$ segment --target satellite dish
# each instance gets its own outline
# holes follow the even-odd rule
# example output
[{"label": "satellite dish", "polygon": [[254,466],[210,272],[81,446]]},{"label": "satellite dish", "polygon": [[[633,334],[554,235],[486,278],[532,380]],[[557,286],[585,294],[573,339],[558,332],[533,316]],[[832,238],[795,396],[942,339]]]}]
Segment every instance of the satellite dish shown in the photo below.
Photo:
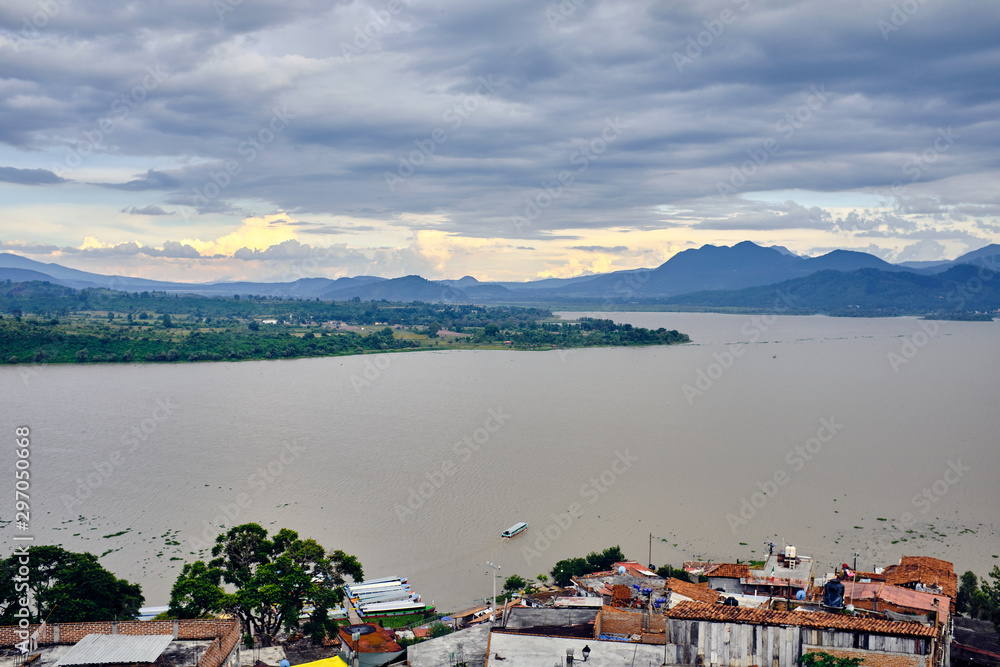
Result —
[{"label": "satellite dish", "polygon": [[290,667],[290,662],[286,659],[280,660],[279,667]]},{"label": "satellite dish", "polygon": [[627,571],[625,567],[623,566],[619,566],[618,571],[619,574],[624,575],[626,572]]},{"label": "satellite dish", "polygon": [[799,600],[805,600],[806,598],[806,592],[803,590],[798,590],[795,595],[796,599]]}]

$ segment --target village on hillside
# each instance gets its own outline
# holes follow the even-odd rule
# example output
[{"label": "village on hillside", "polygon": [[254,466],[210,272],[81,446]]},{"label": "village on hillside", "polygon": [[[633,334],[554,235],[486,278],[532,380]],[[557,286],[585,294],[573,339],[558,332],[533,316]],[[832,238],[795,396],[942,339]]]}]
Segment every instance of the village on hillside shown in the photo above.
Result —
[{"label": "village on hillside", "polygon": [[385,590],[409,592],[405,579],[390,577],[357,583],[345,601],[346,616],[335,635],[318,645],[296,635],[268,648],[246,648],[237,619],[149,620],[31,625],[30,651],[18,652],[18,626],[0,627],[0,665],[44,667],[237,667],[241,666],[378,667],[387,663],[415,667],[572,667],[576,662],[604,666],[792,667],[813,663],[804,657],[813,653],[826,654],[839,665],[859,664],[874,667],[994,667],[1000,664],[1000,646],[991,623],[956,616],[958,579],[951,562],[925,556],[907,556],[867,573],[844,563],[833,572],[817,572],[814,558],[787,546],[754,563],[687,562],[670,577],[660,576],[649,566],[633,561],[615,562],[609,570],[574,576],[566,588],[542,584],[526,593],[505,596],[499,605],[487,598],[481,605],[406,627],[388,628],[362,594],[386,597]]}]

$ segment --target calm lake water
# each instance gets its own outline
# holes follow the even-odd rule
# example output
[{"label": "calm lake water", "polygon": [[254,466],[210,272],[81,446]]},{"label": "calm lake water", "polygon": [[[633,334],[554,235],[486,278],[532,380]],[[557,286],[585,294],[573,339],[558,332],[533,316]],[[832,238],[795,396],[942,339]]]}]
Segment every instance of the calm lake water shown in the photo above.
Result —
[{"label": "calm lake water", "polygon": [[[645,562],[653,533],[652,560],[656,565],[698,558],[725,560],[758,556],[768,539],[816,557],[822,574],[860,552],[859,567],[872,568],[911,554],[940,556],[984,576],[999,560],[1000,465],[998,391],[1000,323],[923,322],[913,318],[867,319],[616,312],[614,319],[641,326],[679,329],[695,341],[686,346],[538,352],[449,351],[283,361],[165,365],[0,367],[3,430],[11,440],[18,425],[31,427],[31,532],[37,541],[93,552],[118,576],[142,583],[148,604],[165,604],[179,568],[226,525],[255,521],[274,531],[282,526],[359,557],[368,576],[408,575],[416,591],[445,611],[461,608],[493,592],[487,560],[502,566],[501,576],[546,574],[556,560],[619,544],[628,556]],[[0,503],[5,555],[13,548],[12,491]],[[500,538],[500,531],[523,519],[530,528],[512,541]]]}]

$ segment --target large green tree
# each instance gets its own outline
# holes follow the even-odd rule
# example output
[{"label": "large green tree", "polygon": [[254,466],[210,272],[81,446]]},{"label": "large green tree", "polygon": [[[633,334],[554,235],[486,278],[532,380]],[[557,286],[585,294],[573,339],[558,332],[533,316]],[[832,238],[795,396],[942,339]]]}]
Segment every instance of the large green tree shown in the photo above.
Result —
[{"label": "large green tree", "polygon": [[967,571],[961,577],[961,582],[956,599],[956,609],[958,613],[968,615],[969,617],[992,621],[998,633],[1000,633],[1000,566],[994,566],[989,575],[991,582],[984,578],[980,581],[973,572]]},{"label": "large green tree", "polygon": [[[273,645],[279,632],[300,629],[318,640],[336,631],[336,623],[328,618],[328,611],[344,598],[343,585],[349,575],[355,582],[363,579],[362,564],[354,557],[339,550],[328,552],[313,539],[302,540],[294,530],[282,529],[272,537],[259,524],[249,523],[234,527],[217,537],[212,550],[213,559],[207,564],[200,561],[185,566],[172,591],[170,607],[173,614],[195,616],[208,612],[225,610],[236,615],[241,621],[243,632],[253,635],[265,646]],[[299,618],[307,607],[312,608],[304,625]],[[227,593],[220,585],[220,581],[236,590]]]},{"label": "large green tree", "polygon": [[615,545],[600,552],[592,552],[584,558],[571,558],[558,561],[553,568],[550,573],[556,585],[565,587],[570,584],[572,577],[610,569],[613,563],[624,561],[625,557],[619,546]]},{"label": "large green tree", "polygon": [[23,552],[16,552],[0,563],[0,625],[17,624],[14,614],[21,609],[20,600],[30,591],[28,607],[32,624],[47,619],[51,622],[79,622],[135,619],[144,601],[140,586],[118,578],[99,564],[97,557],[89,553],[74,553],[53,545],[30,546]]},{"label": "large green tree", "polygon": [[226,594],[222,586],[222,571],[217,568],[211,568],[203,561],[199,560],[194,563],[186,563],[172,588],[168,612],[171,617],[183,619],[201,618],[206,615],[223,610]]}]

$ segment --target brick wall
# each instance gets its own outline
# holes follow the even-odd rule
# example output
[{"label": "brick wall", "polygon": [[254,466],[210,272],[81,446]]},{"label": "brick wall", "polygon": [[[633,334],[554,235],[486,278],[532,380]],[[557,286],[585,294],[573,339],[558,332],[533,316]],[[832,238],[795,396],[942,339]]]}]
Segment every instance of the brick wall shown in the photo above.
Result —
[{"label": "brick wall", "polygon": [[[193,619],[174,621],[131,621],[51,624],[46,626],[39,639],[39,644],[74,644],[89,634],[156,635],[174,635],[176,623],[178,639],[209,639],[221,636],[224,649],[230,635],[235,636],[235,640],[226,652],[226,656],[239,638],[239,622],[234,619],[213,619],[207,620]],[[13,646],[23,640],[16,631],[21,629],[17,626],[0,626],[0,646]],[[39,625],[32,625],[28,628],[29,634],[38,629]]]},{"label": "brick wall", "polygon": [[[657,634],[661,636],[665,630],[666,620],[665,616],[661,614],[646,614],[644,619],[644,614],[639,611],[627,611],[605,606],[601,612],[601,620],[600,633],[622,635],[645,634]],[[662,642],[662,638],[656,642]]]},{"label": "brick wall", "polygon": [[829,654],[839,658],[850,658],[859,657],[864,659],[863,667],[927,667],[931,656],[911,654],[888,653],[875,651],[840,648],[817,647],[806,645],[802,647],[803,655],[810,652],[820,652]]},{"label": "brick wall", "polygon": [[221,667],[240,640],[241,636],[239,623],[235,621],[226,621],[231,624],[226,633],[216,638],[205,652],[199,661],[197,667]]}]

